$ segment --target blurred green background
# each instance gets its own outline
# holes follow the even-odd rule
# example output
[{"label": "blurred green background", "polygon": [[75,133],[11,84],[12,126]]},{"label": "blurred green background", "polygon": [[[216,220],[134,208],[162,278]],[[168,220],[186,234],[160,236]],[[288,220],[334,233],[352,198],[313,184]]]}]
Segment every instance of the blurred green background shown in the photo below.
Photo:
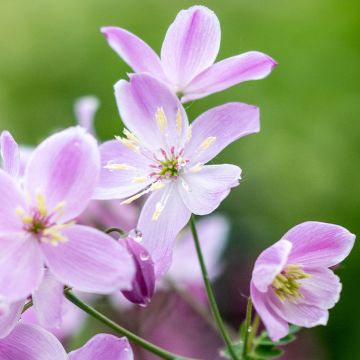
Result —
[{"label": "blurred green background", "polygon": [[[317,220],[341,224],[356,234],[360,234],[359,209],[360,202],[358,161],[360,149],[360,40],[360,2],[353,0],[295,0],[291,1],[271,0],[196,1],[212,8],[220,18],[222,29],[222,42],[219,59],[250,50],[263,51],[275,58],[279,65],[270,77],[262,81],[244,83],[223,92],[195,102],[187,108],[192,119],[208,108],[229,101],[240,101],[260,105],[262,115],[262,130],[260,134],[242,139],[221,154],[221,161],[239,164],[243,169],[243,182],[222,205],[222,210],[229,215],[233,224],[232,241],[232,262],[247,262],[251,265],[260,251],[277,240],[293,225],[306,220]],[[98,29],[104,25],[117,25],[128,29],[141,37],[159,52],[166,29],[179,10],[194,5],[194,1],[144,0],[86,0],[40,1],[0,0],[0,126],[10,130],[19,142],[32,144],[44,138],[49,132],[75,123],[72,110],[74,98],[92,93],[100,98],[101,104],[96,125],[100,138],[107,139],[120,132],[121,125],[113,97],[112,85],[130,70],[108,46]],[[328,327],[311,330],[311,334],[317,337],[326,359],[360,359],[360,352],[357,342],[360,337],[359,287],[360,263],[359,246],[355,246],[351,255],[338,271],[344,285],[340,303],[332,310]],[[249,273],[238,273],[244,288],[235,290],[246,294]],[[231,315],[226,306],[226,301],[222,301],[223,310]],[[220,296],[232,296],[229,292]]]}]

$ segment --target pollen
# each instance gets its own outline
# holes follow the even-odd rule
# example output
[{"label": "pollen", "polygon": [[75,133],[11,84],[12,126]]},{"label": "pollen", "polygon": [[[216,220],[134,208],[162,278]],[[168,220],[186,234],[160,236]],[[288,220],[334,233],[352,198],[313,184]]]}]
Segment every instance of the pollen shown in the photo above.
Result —
[{"label": "pollen", "polygon": [[156,206],[155,210],[152,216],[152,221],[157,221],[159,218],[164,208],[164,205],[160,202],[159,201],[156,205]]},{"label": "pollen", "polygon": [[109,162],[108,164],[104,166],[105,169],[114,170],[134,170],[137,168],[133,168],[135,167],[122,163],[124,164],[117,163],[113,163]]},{"label": "pollen", "polygon": [[176,116],[176,128],[178,136],[181,136],[182,130],[182,118],[180,109],[178,109]]},{"label": "pollen", "polygon": [[303,298],[303,294],[300,292],[301,285],[299,281],[310,277],[310,275],[304,272],[299,265],[288,265],[281,273],[277,275],[273,281],[272,286],[276,294],[281,301],[289,300],[292,302],[297,303],[298,298]]},{"label": "pollen", "polygon": [[157,126],[162,133],[163,133],[166,131],[168,124],[167,118],[164,111],[163,107],[158,107],[156,111],[155,116]]},{"label": "pollen", "polygon": [[203,151],[207,150],[216,140],[216,137],[212,136],[211,136],[207,138],[202,142],[200,146],[200,150]]}]

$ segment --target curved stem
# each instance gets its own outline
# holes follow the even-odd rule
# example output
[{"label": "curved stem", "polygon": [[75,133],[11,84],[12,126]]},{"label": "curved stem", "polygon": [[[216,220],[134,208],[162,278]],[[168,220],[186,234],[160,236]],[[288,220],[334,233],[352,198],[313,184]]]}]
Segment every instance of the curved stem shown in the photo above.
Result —
[{"label": "curved stem", "polygon": [[111,228],[109,228],[104,231],[106,232],[104,233],[109,234],[113,232],[116,232],[120,234],[120,236],[124,236],[126,233],[125,231],[119,228],[113,227]]},{"label": "curved stem", "polygon": [[87,304],[82,301],[73,294],[70,289],[65,289],[64,292],[66,298],[79,308],[91,316],[107,326],[113,330],[113,331],[122,336],[126,336],[130,340],[147,350],[166,360],[195,360],[189,358],[183,357],[169,352],[149,342],[117,324]]},{"label": "curved stem", "polygon": [[250,296],[248,299],[247,305],[245,322],[244,327],[244,332],[243,339],[244,343],[243,348],[243,357],[246,358],[246,356],[250,350],[251,348],[250,335],[249,337],[251,330],[252,308],[252,302]]},{"label": "curved stem", "polygon": [[196,229],[195,218],[193,214],[190,219],[190,224],[192,233],[194,240],[197,253],[205,286],[208,298],[212,313],[222,337],[230,355],[233,360],[239,360],[239,359],[234,350],[232,345],[232,341],[226,329],[220,313],[210,281],[206,267],[200,244],[198,234]]}]

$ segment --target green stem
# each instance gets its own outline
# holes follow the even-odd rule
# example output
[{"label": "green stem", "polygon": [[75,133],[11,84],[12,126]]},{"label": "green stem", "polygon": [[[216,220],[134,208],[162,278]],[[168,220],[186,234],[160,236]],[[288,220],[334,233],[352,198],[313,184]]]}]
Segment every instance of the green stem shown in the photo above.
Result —
[{"label": "green stem", "polygon": [[260,322],[260,318],[258,314],[256,312],[255,315],[253,323],[251,327],[251,331],[249,335],[249,339],[248,341],[250,345],[250,351],[251,351],[255,337],[256,337],[258,329]]},{"label": "green stem", "polygon": [[33,306],[33,301],[31,300],[27,302],[24,306],[21,313],[22,314],[31,307]]},{"label": "green stem", "polygon": [[239,359],[234,350],[232,345],[232,341],[226,329],[220,313],[210,281],[206,267],[200,244],[198,234],[196,229],[195,218],[193,214],[190,219],[190,224],[193,237],[198,257],[207,294],[212,313],[222,337],[230,355],[233,360],[239,360]]},{"label": "green stem", "polygon": [[250,336],[251,328],[252,308],[252,302],[250,296],[248,299],[247,305],[245,322],[244,327],[244,337],[243,342],[244,340],[243,353],[243,358],[246,359],[246,355],[251,351],[251,347]]},{"label": "green stem", "polygon": [[140,346],[165,360],[195,360],[189,358],[183,357],[169,352],[149,342],[117,324],[87,304],[82,301],[73,294],[70,289],[65,289],[64,292],[66,298],[79,308],[94,318],[110,328],[118,334],[122,336],[126,336],[127,338]]}]

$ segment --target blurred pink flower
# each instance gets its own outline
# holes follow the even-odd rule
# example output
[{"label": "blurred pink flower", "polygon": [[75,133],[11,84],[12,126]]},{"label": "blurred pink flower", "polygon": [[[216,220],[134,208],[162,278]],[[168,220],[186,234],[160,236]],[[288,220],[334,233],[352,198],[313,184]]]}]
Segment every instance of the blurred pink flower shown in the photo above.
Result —
[{"label": "blurred pink flower", "polygon": [[175,20],[170,26],[166,34],[161,51],[161,58],[142,40],[135,35],[123,29],[115,27],[105,27],[101,29],[109,44],[122,59],[137,73],[147,73],[156,77],[166,83],[171,90],[181,96],[184,102],[204,97],[213,93],[218,92],[244,81],[262,79],[269,74],[276,63],[271,57],[260,52],[254,51],[231,57],[214,64],[219,51],[221,35],[220,24],[214,12],[203,6],[193,6],[186,10],[180,11]]},{"label": "blurred pink flower", "polygon": [[336,225],[318,222],[306,222],[294,227],[285,234],[282,239],[261,253],[254,266],[251,283],[251,297],[255,308],[262,320],[270,336],[274,341],[288,335],[288,322],[302,327],[312,327],[318,325],[326,325],[328,318],[328,309],[332,308],[339,299],[341,288],[340,280],[329,268],[335,266],[347,257],[354,244],[355,236],[344,228]]}]

